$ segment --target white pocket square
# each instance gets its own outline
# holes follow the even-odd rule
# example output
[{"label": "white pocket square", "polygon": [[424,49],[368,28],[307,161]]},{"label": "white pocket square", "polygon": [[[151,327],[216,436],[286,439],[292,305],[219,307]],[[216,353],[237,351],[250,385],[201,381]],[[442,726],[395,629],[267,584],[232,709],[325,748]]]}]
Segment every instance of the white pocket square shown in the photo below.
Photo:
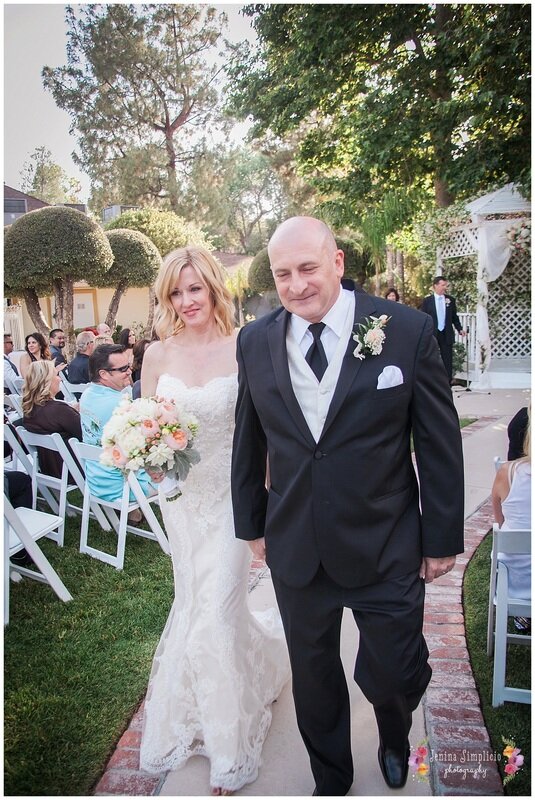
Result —
[{"label": "white pocket square", "polygon": [[404,383],[402,371],[397,366],[389,365],[384,368],[378,378],[377,387],[378,390],[395,387]]}]

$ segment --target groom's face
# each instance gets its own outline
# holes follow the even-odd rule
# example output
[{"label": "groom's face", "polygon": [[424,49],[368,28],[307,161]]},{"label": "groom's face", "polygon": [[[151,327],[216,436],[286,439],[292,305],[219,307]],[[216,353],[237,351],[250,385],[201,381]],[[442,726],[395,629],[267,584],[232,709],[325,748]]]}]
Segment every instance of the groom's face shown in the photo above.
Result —
[{"label": "groom's face", "polygon": [[270,247],[270,260],[277,290],[282,304],[290,313],[294,313],[311,323],[320,321],[335,303],[340,293],[340,283],[344,270],[344,252],[336,249],[320,232],[303,231],[303,236],[293,233],[280,239]]}]

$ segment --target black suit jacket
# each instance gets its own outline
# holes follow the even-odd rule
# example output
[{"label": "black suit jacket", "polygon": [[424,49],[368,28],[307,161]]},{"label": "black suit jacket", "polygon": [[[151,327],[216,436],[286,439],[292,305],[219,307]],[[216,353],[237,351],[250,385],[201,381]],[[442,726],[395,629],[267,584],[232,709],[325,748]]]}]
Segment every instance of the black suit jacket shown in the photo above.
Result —
[{"label": "black suit jacket", "polygon": [[[315,443],[292,389],[286,350],[286,331],[290,315],[282,308],[242,329],[238,339],[239,386],[233,454],[232,487],[236,537],[250,540],[266,535],[267,564],[280,579],[291,586],[305,586],[314,576],[320,563],[335,582],[348,587],[377,583],[418,569],[423,554],[432,557],[449,556],[463,551],[463,468],[459,423],[429,317],[416,310],[362,293],[356,293],[355,324],[365,316],[390,315],[382,354],[359,360],[352,355],[356,343],[350,338],[339,378],[320,440]],[[377,378],[387,364],[401,368],[404,384],[378,391]],[[412,431],[422,486],[420,494],[409,448]],[[269,461],[270,489],[266,490],[266,455]]]},{"label": "black suit jacket", "polygon": [[[455,338],[454,336],[453,327],[459,332],[463,329],[457,313],[455,298],[446,294],[446,311],[444,332],[447,344],[453,345]],[[419,309],[428,314],[433,319],[434,332],[436,336],[438,329],[438,324],[436,310],[436,305],[433,293],[424,299]]]}]

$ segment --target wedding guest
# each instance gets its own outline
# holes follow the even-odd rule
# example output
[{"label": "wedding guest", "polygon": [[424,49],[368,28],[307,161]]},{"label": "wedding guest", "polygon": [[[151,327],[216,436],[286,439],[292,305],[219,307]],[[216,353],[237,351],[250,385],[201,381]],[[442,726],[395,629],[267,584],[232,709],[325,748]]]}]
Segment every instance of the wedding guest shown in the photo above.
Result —
[{"label": "wedding guest", "polygon": [[49,340],[51,356],[56,366],[62,364],[66,365],[67,362],[62,349],[65,347],[65,336],[63,330],[59,329],[53,329],[49,335]]},{"label": "wedding guest", "polygon": [[73,384],[81,384],[89,382],[89,358],[93,352],[95,345],[95,335],[90,331],[84,331],[79,333],[76,339],[76,347],[77,353],[69,365],[67,374],[69,382]]},{"label": "wedding guest", "polygon": [[507,431],[508,435],[508,449],[507,460],[512,461],[522,457],[524,454],[524,442],[528,425],[528,408],[525,406],[520,408],[511,420],[508,425]]},{"label": "wedding guest", "polygon": [[136,342],[136,337],[134,331],[128,328],[126,328],[121,331],[119,338],[119,342],[125,349],[128,355],[131,367],[133,365],[133,361],[134,357],[133,352],[133,348]]},{"label": "wedding guest", "polygon": [[97,332],[97,336],[102,336],[111,337],[112,332],[110,326],[105,323],[99,323],[96,328]]},{"label": "wedding guest", "polygon": [[453,375],[453,359],[454,327],[461,336],[466,336],[458,316],[455,298],[447,294],[448,282],[444,276],[438,276],[433,279],[433,293],[424,299],[419,309],[432,317],[434,328],[434,334],[437,339],[441,356],[450,382],[451,383]]},{"label": "wedding guest", "polygon": [[[28,368],[23,387],[22,398],[23,419],[22,424],[30,432],[40,434],[60,433],[65,440],[73,437],[81,440],[81,432],[80,415],[76,410],[66,403],[55,399],[60,388],[61,382],[56,369],[52,361],[42,359],[31,363]],[[60,455],[53,451],[38,447],[39,464],[42,471],[55,477],[61,477],[62,467],[62,461]]]},{"label": "wedding guest", "polygon": [[13,339],[11,334],[5,332],[4,337],[4,392],[9,395],[10,389],[6,384],[5,377],[9,378],[12,382],[19,377],[19,371],[15,364],[11,361],[10,356],[13,351]]},{"label": "wedding guest", "polygon": [[[131,397],[131,369],[127,351],[119,344],[108,344],[97,347],[89,358],[89,369],[90,385],[83,393],[80,399],[80,410],[83,440],[87,443],[100,446],[104,427],[112,415],[114,410],[124,397]],[[124,481],[123,473],[117,468],[107,466],[89,460],[86,465],[86,478],[92,490],[97,497],[112,501],[117,500],[122,496]],[[145,494],[154,490],[146,471],[139,470],[136,475]],[[143,516],[139,508],[129,514],[130,522],[140,522]]]},{"label": "wedding guest", "polygon": [[139,381],[141,377],[141,372],[144,355],[147,346],[151,344],[150,340],[143,338],[134,344],[133,349],[132,378],[133,382]]},{"label": "wedding guest", "polygon": [[[501,530],[531,530],[531,463],[530,408],[528,408],[528,422],[523,447],[523,454],[520,458],[503,463],[496,474],[492,490],[492,500],[495,519]],[[509,591],[511,597],[531,600],[531,555],[498,553],[498,559],[507,564]]]},{"label": "wedding guest", "polygon": [[109,335],[105,335],[101,334],[96,336],[94,340],[94,349],[104,344],[114,344],[113,338]]},{"label": "wedding guest", "polygon": [[[32,362],[43,360],[52,360],[52,355],[45,338],[40,332],[35,332],[25,337],[25,351],[21,356],[19,364],[19,371],[24,379],[29,366]],[[58,369],[62,368],[61,364]]]},{"label": "wedding guest", "polygon": [[400,302],[400,296],[397,290],[393,287],[389,288],[385,295],[385,299],[395,302]]}]

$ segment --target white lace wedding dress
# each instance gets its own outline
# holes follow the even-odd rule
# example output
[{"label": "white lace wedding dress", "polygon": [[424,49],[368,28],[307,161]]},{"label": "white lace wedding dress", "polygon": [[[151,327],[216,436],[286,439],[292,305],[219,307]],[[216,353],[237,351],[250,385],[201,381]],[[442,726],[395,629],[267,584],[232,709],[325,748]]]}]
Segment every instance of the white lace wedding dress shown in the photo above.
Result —
[{"label": "white lace wedding dress", "polygon": [[187,387],[180,379],[163,374],[158,381],[157,395],[171,398],[198,418],[199,428],[195,446],[202,457],[181,486],[182,496],[170,503],[162,499],[161,506],[172,554],[176,595],[154,659],[145,705],[140,767],[154,773],[180,768],[191,755],[206,755],[210,761],[210,785],[234,791],[257,778],[262,746],[271,722],[271,706],[289,677],[289,662],[278,610],[254,616],[247,606],[247,587],[251,554],[247,543],[234,538],[230,485],[231,448],[237,385],[237,375],[215,378],[203,387]]}]

